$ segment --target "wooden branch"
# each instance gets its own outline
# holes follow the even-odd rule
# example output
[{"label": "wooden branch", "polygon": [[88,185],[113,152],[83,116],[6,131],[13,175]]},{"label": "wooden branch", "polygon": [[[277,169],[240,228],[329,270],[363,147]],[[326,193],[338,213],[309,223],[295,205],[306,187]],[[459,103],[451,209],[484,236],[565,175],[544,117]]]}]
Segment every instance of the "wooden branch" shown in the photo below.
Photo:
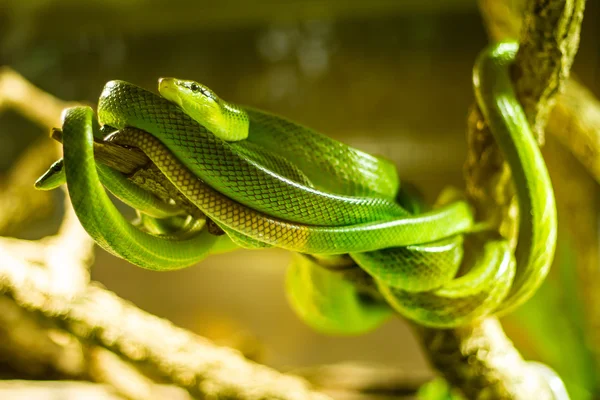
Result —
[{"label": "wooden branch", "polygon": [[[173,200],[177,206],[196,218],[201,219],[206,216],[180,192],[162,173],[141,150],[134,148],[126,148],[110,142],[104,142],[94,141],[94,151],[95,161],[99,162],[112,168],[128,176],[131,181],[154,194],[165,201]],[[51,137],[58,142],[62,142],[62,129],[53,127]],[[135,130],[135,128],[124,128],[126,129]]]},{"label": "wooden branch", "polygon": [[110,350],[133,363],[150,369],[161,375],[166,381],[187,389],[193,396],[230,396],[241,399],[260,399],[269,398],[292,399],[326,399],[326,396],[310,391],[304,381],[294,377],[284,375],[261,365],[246,361],[242,355],[230,349],[217,347],[208,341],[155,316],[148,314],[110,292],[94,284],[87,286],[83,293],[70,300],[55,295],[48,287],[48,278],[39,267],[24,262],[11,252],[10,246],[0,241],[0,287],[23,307],[40,312],[50,318],[63,321],[62,325],[65,330],[83,343],[95,343]]},{"label": "wooden branch", "polygon": [[[136,148],[126,148],[110,142],[102,142],[94,141],[94,156],[95,160],[114,169],[127,175],[135,173],[138,170],[147,166],[151,163],[150,159],[140,150]],[[62,129],[58,128],[53,128],[51,132],[51,138],[62,144]]]},{"label": "wooden branch", "polygon": [[544,143],[544,130],[547,124],[548,116],[555,104],[557,99],[556,95],[564,91],[564,86],[569,77],[571,67],[579,46],[580,31],[585,4],[585,0],[537,0],[528,1],[524,16],[522,32],[520,36],[520,45],[513,71],[513,78],[517,94],[540,145]]}]

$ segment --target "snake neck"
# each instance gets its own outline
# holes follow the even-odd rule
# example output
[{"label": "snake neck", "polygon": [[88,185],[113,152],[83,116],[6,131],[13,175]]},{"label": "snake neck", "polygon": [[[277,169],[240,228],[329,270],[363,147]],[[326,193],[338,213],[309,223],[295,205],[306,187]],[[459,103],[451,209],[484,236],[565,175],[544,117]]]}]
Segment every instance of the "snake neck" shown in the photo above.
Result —
[{"label": "snake neck", "polygon": [[223,118],[223,123],[221,126],[226,127],[227,132],[239,132],[240,134],[235,136],[246,137],[248,133],[249,127],[249,118],[247,113],[241,107],[231,103],[226,102],[221,100],[221,107]]}]

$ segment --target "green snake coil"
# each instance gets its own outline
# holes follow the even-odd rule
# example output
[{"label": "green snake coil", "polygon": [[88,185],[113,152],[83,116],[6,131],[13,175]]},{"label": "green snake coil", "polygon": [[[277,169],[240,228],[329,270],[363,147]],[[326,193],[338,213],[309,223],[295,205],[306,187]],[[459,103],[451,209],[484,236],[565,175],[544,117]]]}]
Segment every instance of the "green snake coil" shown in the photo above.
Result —
[{"label": "green snake coil", "polygon": [[[195,264],[212,252],[234,247],[258,248],[276,246],[296,252],[288,273],[287,290],[290,302],[300,317],[316,329],[333,334],[359,334],[377,326],[395,311],[423,325],[446,328],[463,325],[493,313],[507,313],[531,297],[547,275],[553,257],[556,238],[556,211],[551,183],[543,159],[513,89],[508,71],[519,45],[505,41],[486,48],[475,63],[473,80],[477,102],[512,171],[520,212],[518,244],[514,254],[507,241],[497,236],[485,221],[475,221],[469,204],[456,196],[442,196],[437,207],[429,209],[401,184],[391,162],[354,149],[298,124],[269,113],[225,102],[209,89],[195,82],[163,77],[159,84],[160,96],[123,81],[111,81],[104,87],[97,109],[99,124],[115,132],[104,138],[89,106],[66,109],[63,121],[64,162],[57,163],[36,185],[46,190],[66,181],[72,204],[85,230],[106,250],[137,265],[156,270],[170,270]],[[209,232],[208,222],[192,220],[173,204],[165,203],[116,172],[94,161],[93,140],[108,140],[123,146],[140,148],[184,197],[227,235],[217,237]],[[140,213],[140,222],[134,226],[117,211],[105,192],[103,185]],[[339,270],[324,267],[330,260],[350,260],[351,268]]]}]

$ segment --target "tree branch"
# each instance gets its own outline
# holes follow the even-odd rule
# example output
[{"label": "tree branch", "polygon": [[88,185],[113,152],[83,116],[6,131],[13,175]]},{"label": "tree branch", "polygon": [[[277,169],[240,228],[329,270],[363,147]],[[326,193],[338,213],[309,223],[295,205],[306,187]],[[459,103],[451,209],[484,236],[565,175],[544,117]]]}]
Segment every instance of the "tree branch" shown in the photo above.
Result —
[{"label": "tree branch", "polygon": [[[204,214],[181,193],[162,173],[141,150],[134,148],[126,148],[110,142],[103,142],[95,141],[93,145],[94,147],[94,160],[112,168],[128,176],[131,181],[154,194],[165,201],[174,200],[177,206],[196,218],[204,218]],[[53,127],[51,137],[58,142],[62,142],[62,130],[58,128]],[[124,130],[138,130],[135,128],[124,128]]]},{"label": "tree branch", "polygon": [[[80,237],[88,239],[75,220],[71,219],[61,230],[61,234],[53,239],[40,242],[23,241],[15,239],[0,239],[0,289],[24,309],[41,313],[45,317],[40,320],[42,331],[37,333],[35,321],[23,325],[23,319],[5,321],[8,328],[5,344],[22,343],[17,355],[33,353],[36,358],[30,363],[36,365],[51,365],[67,374],[92,374],[81,361],[90,357],[77,356],[72,364],[64,359],[67,348],[60,343],[76,341],[75,354],[80,354],[83,348],[94,344],[106,348],[133,364],[155,372],[168,382],[187,389],[193,396],[231,396],[242,399],[278,398],[283,399],[325,399],[326,396],[310,391],[305,382],[297,378],[284,375],[260,365],[247,361],[235,351],[217,347],[206,340],[174,326],[170,323],[140,310],[106,290],[92,284],[75,291],[64,290],[66,286],[72,289],[80,286],[70,284],[73,272],[50,267],[44,260],[59,260],[61,265],[76,265],[81,258],[71,240]],[[65,251],[59,258],[52,250],[55,246]],[[22,250],[26,246],[29,250],[24,261]],[[72,366],[65,371],[64,362]],[[60,335],[70,340],[57,340]],[[18,322],[22,328],[13,330]],[[16,314],[1,312],[3,316]]]},{"label": "tree branch", "polygon": [[[557,95],[556,106],[551,109],[546,130],[548,134],[556,137],[587,169],[592,176],[600,183],[600,101],[586,88],[575,80],[571,79],[565,81],[564,90]],[[480,0],[480,7],[491,39],[498,40],[505,38],[517,38],[520,30],[521,22],[520,16],[524,10],[512,9],[504,2],[493,0]]]},{"label": "tree branch", "polygon": [[544,130],[547,124],[548,116],[555,104],[557,99],[556,95],[564,91],[564,86],[569,77],[571,67],[579,46],[580,32],[585,4],[585,0],[566,1],[562,0],[537,0],[528,2],[524,17],[519,50],[513,70],[513,75],[517,94],[540,145],[544,143]]}]

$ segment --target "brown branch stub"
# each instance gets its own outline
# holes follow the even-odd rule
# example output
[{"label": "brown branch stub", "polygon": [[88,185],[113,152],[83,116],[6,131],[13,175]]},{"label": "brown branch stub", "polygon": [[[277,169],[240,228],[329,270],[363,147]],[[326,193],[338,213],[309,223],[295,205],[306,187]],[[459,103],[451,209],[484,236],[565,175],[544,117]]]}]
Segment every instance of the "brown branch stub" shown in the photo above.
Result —
[{"label": "brown branch stub", "polygon": [[[151,163],[150,159],[140,150],[136,148],[126,148],[110,142],[94,141],[94,158],[98,161],[126,175],[132,174],[139,169],[144,167]],[[50,137],[58,142],[62,143],[62,129],[58,128],[52,128]]]},{"label": "brown branch stub", "polygon": [[125,174],[131,174],[141,168],[145,167],[151,163],[148,157],[140,150],[136,148],[126,148],[107,142],[95,142],[94,147],[95,156],[106,165],[116,169]]},{"label": "brown branch stub", "polygon": [[[202,219],[206,216],[184,196],[162,173],[141,150],[134,148],[126,148],[108,141],[94,141],[94,152],[95,160],[124,174],[133,182],[152,193],[164,201],[168,201],[173,200],[178,206],[197,219]],[[62,130],[59,128],[53,128],[51,134],[52,139],[62,143]],[[123,128],[134,130],[137,128]]]}]

